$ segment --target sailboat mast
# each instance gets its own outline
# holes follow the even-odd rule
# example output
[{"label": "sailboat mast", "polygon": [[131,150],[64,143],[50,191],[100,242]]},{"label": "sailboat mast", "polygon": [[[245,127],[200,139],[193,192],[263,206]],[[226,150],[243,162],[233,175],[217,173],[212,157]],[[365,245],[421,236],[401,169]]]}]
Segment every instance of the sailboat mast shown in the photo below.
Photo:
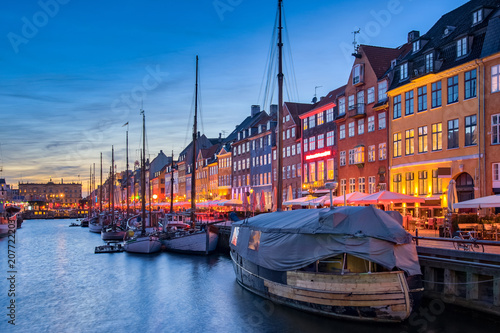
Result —
[{"label": "sailboat mast", "polygon": [[101,151],[100,158],[100,180],[99,197],[99,208],[101,212],[102,210],[102,185],[103,187],[102,178],[102,153]]},{"label": "sailboat mast", "polygon": [[145,115],[144,110],[141,110],[141,114],[143,115],[143,145],[141,157],[141,196],[142,226],[142,234],[145,234],[146,219],[145,206],[145,174],[146,170],[145,159]]},{"label": "sailboat mast", "polygon": [[126,198],[126,218],[128,221],[129,215],[129,169],[128,142],[128,122],[127,122],[126,141]]},{"label": "sailboat mast", "polygon": [[193,150],[192,163],[191,186],[191,221],[193,228],[195,223],[195,212],[196,206],[195,202],[196,180],[196,150],[197,128],[197,114],[198,92],[198,56],[196,56],[196,72],[195,95],[195,103],[193,131]]},{"label": "sailboat mast", "polygon": [[89,210],[88,215],[90,218],[92,211],[92,164],[90,167],[89,190]]},{"label": "sailboat mast", "polygon": [[172,149],[172,154],[171,171],[171,188],[170,195],[171,193],[170,202],[170,212],[172,215],[173,211],[173,203],[174,193],[173,195],[174,187],[174,162],[173,158],[174,156],[173,151]]},{"label": "sailboat mast", "polygon": [[91,190],[93,195],[92,196],[92,206],[94,206],[94,201],[96,197],[95,188],[96,188],[95,179],[95,163],[93,163],[92,177],[91,184]]},{"label": "sailboat mast", "polygon": [[114,173],[114,146],[112,146],[112,155],[111,174],[110,193],[110,205],[112,214],[111,215],[111,221],[113,229],[115,228],[114,219]]},{"label": "sailboat mast", "polygon": [[282,163],[282,149],[283,145],[282,140],[282,128],[283,106],[283,80],[282,55],[283,42],[282,41],[282,0],[278,0],[279,21],[278,32],[278,51],[279,60],[278,67],[279,71],[278,76],[278,103],[277,126],[278,126],[277,133],[277,187],[276,189],[277,211],[281,211],[282,209],[283,192],[282,181],[283,176]]}]

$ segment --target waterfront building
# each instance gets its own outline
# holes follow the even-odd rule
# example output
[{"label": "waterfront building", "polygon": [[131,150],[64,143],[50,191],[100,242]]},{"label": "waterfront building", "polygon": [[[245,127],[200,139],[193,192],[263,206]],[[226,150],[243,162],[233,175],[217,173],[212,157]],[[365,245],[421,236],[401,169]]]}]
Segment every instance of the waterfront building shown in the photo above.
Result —
[{"label": "waterfront building", "polygon": [[387,89],[390,84],[390,77],[386,73],[394,61],[408,50],[405,46],[398,48],[389,48],[364,45],[360,45],[353,54],[355,58],[344,94],[338,98],[338,105],[336,117],[337,129],[337,155],[339,179],[339,194],[358,192],[369,194],[386,189],[389,160],[387,155],[388,135],[388,101],[386,93]]},{"label": "waterfront building", "polygon": [[[165,190],[165,201],[170,204],[172,189],[172,177],[173,179],[173,197],[175,202],[179,202],[179,175],[177,167],[177,163],[174,161],[173,163],[169,164],[166,168],[164,176]],[[169,207],[169,205],[166,206]]]},{"label": "waterfront building", "polygon": [[[313,105],[305,103],[300,103],[284,102],[283,115],[281,120],[283,123],[282,139],[283,147],[282,153],[283,159],[282,167],[283,173],[282,185],[283,201],[294,199],[301,197],[302,188],[301,169],[302,171],[301,150],[301,136],[302,130],[300,116],[311,109]],[[273,144],[273,174],[274,186],[277,186],[276,171],[276,151],[275,144]]]},{"label": "waterfront building", "polygon": [[149,165],[149,171],[147,175],[149,180],[148,185],[149,183],[149,190],[147,196],[151,195],[151,202],[157,203],[165,201],[165,179],[164,175],[166,166],[172,162],[172,157],[164,154],[161,149],[157,156],[153,159]]},{"label": "waterfront building", "polygon": [[473,0],[446,14],[422,37],[417,31],[410,32],[408,40],[412,47],[410,52],[393,67],[392,74],[394,79],[388,91],[391,122],[390,131],[391,191],[424,197],[427,201],[421,207],[421,215],[443,215],[442,207],[447,207],[446,190],[451,179],[456,180],[458,202],[490,194],[493,190],[493,184],[487,182],[499,160],[498,147],[493,134],[498,112],[497,104],[498,76],[495,71],[498,67],[499,35],[498,1]]},{"label": "waterfront building", "polygon": [[232,170],[232,158],[231,147],[228,143],[221,148],[217,155],[218,179],[218,185],[217,190],[218,198],[222,200],[227,199],[231,199]]},{"label": "waterfront building", "polygon": [[[324,195],[330,191],[325,188],[325,183],[334,181],[336,177],[336,168],[335,157],[338,156],[335,137],[336,125],[334,117],[337,104],[337,98],[344,94],[345,86],[342,86],[328,93],[326,97],[322,97],[319,102],[310,107],[310,110],[298,115],[301,121],[302,133],[302,147],[301,162],[303,166],[302,173],[302,189],[305,193]],[[288,178],[289,172],[287,165],[287,169],[282,178]],[[288,156],[287,150],[284,156]]]},{"label": "waterfront building", "polygon": [[68,183],[64,183],[62,178],[60,183],[54,183],[51,178],[50,181],[46,183],[39,183],[19,182],[19,191],[20,195],[24,196],[26,201],[33,201],[44,202],[47,206],[47,208],[56,208],[69,207],[74,208],[78,207],[79,202],[82,198],[82,184],[74,182]]},{"label": "waterfront building", "polygon": [[206,149],[199,149],[196,167],[196,198],[199,202],[213,200],[216,196],[217,190],[216,186],[217,174],[217,153],[221,148],[221,144],[216,144]]}]

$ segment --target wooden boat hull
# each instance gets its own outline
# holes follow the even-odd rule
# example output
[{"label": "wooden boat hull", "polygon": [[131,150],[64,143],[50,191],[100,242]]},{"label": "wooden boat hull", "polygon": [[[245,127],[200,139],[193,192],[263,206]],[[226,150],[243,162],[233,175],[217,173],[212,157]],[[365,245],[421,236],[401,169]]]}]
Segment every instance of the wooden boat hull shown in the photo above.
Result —
[{"label": "wooden boat hull", "polygon": [[185,233],[174,235],[170,238],[162,240],[162,243],[167,251],[177,252],[181,253],[192,254],[204,254],[213,252],[216,248],[218,240],[218,233],[212,230],[209,230],[208,237],[208,249],[207,246],[207,236],[206,232]]},{"label": "wooden boat hull", "polygon": [[123,230],[111,231],[103,231],[102,229],[101,234],[101,239],[105,241],[114,240],[123,240],[126,233],[127,232]]},{"label": "wooden boat hull", "polygon": [[389,322],[401,322],[408,318],[412,309],[413,302],[404,272],[400,271],[369,273],[358,274],[350,273],[344,275],[301,271],[290,271],[282,272],[265,269],[247,261],[232,251],[231,256],[237,280],[239,284],[250,291],[274,302],[299,309],[331,317],[364,321]]},{"label": "wooden boat hull", "polygon": [[146,254],[158,252],[161,250],[161,243],[157,236],[144,236],[143,237],[139,237],[128,240],[124,243],[124,247],[125,251],[135,253],[142,253]]}]

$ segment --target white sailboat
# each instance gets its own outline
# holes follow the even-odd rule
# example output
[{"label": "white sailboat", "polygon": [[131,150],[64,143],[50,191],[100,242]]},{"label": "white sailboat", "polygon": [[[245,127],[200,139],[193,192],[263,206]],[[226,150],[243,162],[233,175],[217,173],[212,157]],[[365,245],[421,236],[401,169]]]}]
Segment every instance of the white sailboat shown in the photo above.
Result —
[{"label": "white sailboat", "polygon": [[191,177],[191,224],[192,228],[189,230],[178,230],[174,232],[167,232],[166,237],[162,239],[162,243],[167,251],[178,252],[190,254],[207,254],[214,251],[216,248],[218,240],[218,232],[216,227],[208,224],[198,228],[195,223],[195,216],[196,206],[195,202],[196,180],[196,152],[197,130],[198,84],[198,56],[196,56],[196,72],[195,95],[195,106],[193,130],[193,135],[192,150],[193,154],[192,159],[192,163],[193,167]]},{"label": "white sailboat", "polygon": [[145,163],[145,115],[143,110],[140,111],[143,116],[143,147],[141,159],[141,224],[142,224],[140,233],[132,236],[132,237],[124,242],[124,249],[128,252],[148,254],[158,252],[161,250],[162,243],[159,239],[159,236],[155,233],[148,234],[146,231],[146,221],[147,223],[145,205],[145,174],[146,170]]}]

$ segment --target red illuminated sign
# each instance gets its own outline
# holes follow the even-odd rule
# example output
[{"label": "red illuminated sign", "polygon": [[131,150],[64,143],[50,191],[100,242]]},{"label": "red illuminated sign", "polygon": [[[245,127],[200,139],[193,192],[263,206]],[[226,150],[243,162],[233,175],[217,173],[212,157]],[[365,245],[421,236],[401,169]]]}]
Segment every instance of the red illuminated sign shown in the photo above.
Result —
[{"label": "red illuminated sign", "polygon": [[323,157],[329,156],[333,153],[329,150],[327,151],[321,152],[305,156],[305,160],[309,160],[318,158]]}]

